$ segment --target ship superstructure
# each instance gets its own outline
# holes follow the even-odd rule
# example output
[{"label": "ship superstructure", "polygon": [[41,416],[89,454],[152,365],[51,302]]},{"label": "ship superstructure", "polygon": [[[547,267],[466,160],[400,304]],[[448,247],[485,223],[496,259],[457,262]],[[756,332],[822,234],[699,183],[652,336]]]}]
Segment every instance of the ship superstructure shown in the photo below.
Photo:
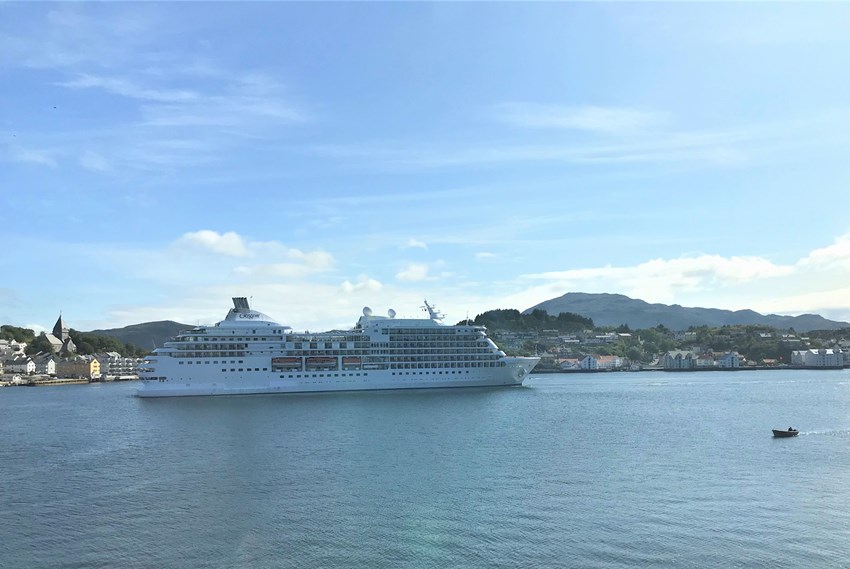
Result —
[{"label": "ship superstructure", "polygon": [[140,369],[142,385],[136,394],[141,397],[277,393],[391,389],[519,385],[539,361],[537,357],[508,357],[487,335],[485,327],[476,325],[442,325],[440,312],[426,301],[424,306],[429,318],[398,318],[392,309],[387,316],[377,316],[367,307],[353,329],[318,333],[294,332],[291,327],[279,324],[263,313],[251,309],[246,298],[238,297],[225,319],[213,326],[200,326],[182,333],[148,356]]}]

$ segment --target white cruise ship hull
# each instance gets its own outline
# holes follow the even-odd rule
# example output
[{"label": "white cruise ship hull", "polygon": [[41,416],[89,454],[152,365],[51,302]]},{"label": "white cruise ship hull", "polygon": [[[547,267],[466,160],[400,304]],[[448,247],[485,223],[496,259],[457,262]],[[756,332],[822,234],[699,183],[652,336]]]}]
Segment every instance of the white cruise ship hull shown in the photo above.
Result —
[{"label": "white cruise ship hull", "polygon": [[148,356],[138,372],[143,384],[136,393],[140,397],[200,396],[440,388],[507,386],[520,385],[541,358],[534,357],[509,357],[487,336],[485,328],[468,322],[462,325],[444,326],[438,321],[443,317],[425,301],[429,319],[395,318],[395,310],[390,310],[387,317],[374,315],[368,307],[352,329],[313,333],[296,333],[260,312],[251,309],[246,298],[237,296],[225,319],[213,326],[199,326],[181,333]]},{"label": "white cruise ship hull", "polygon": [[201,372],[191,376],[170,378],[166,380],[146,380],[135,394],[144,398],[192,396],[271,394],[408,389],[519,386],[539,361],[536,357],[504,358],[504,366],[494,368],[407,370],[368,370],[287,374],[274,374],[259,372],[246,372],[237,376],[218,376]]}]

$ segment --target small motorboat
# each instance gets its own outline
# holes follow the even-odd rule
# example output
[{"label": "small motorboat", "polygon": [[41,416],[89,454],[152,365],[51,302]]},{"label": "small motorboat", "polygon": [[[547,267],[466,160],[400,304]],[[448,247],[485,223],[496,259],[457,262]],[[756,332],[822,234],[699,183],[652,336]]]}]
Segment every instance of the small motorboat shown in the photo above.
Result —
[{"label": "small motorboat", "polygon": [[790,427],[786,430],[780,430],[774,429],[772,430],[774,438],[784,438],[797,436],[799,433],[799,431]]}]

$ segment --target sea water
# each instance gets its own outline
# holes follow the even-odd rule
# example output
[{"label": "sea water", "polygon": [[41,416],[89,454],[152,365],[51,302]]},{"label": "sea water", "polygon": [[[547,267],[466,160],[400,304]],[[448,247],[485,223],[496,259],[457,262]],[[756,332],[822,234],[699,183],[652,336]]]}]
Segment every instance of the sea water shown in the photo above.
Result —
[{"label": "sea water", "polygon": [[[850,371],[676,372],[532,375],[522,388],[462,389],[199,398],[137,399],[134,383],[2,389],[0,393],[0,568],[237,568],[722,567],[809,568],[850,566]],[[797,438],[773,439],[771,428],[799,428]]]}]

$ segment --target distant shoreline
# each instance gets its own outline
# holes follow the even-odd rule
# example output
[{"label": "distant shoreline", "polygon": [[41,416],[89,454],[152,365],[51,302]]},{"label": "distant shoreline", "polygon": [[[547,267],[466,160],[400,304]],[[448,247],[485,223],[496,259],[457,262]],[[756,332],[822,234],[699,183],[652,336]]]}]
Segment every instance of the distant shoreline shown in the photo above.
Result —
[{"label": "distant shoreline", "polygon": [[850,366],[838,367],[826,367],[820,366],[816,367],[794,366],[745,366],[747,367],[729,368],[701,368],[679,369],[668,369],[657,367],[646,367],[634,370],[626,369],[610,370],[606,369],[588,370],[533,370],[531,375],[554,374],[586,374],[628,372],[655,372],[678,373],[705,372],[724,372],[747,371],[784,370],[791,370],[795,371],[806,370],[833,370],[850,369]]}]

